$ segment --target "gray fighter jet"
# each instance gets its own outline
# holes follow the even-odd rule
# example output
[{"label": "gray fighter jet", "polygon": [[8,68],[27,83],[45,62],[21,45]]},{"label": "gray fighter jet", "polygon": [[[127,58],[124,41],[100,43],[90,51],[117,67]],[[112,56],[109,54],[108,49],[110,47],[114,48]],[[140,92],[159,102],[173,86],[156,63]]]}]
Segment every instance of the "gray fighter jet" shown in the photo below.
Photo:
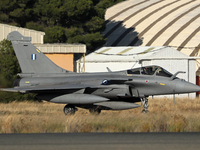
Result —
[{"label": "gray fighter jet", "polygon": [[200,91],[200,87],[194,84],[187,82],[176,77],[178,73],[185,73],[180,71],[174,74],[170,73],[161,67],[157,66],[149,66],[133,69],[115,72],[111,72],[108,68],[108,72],[100,73],[75,73],[61,68],[56,65],[31,43],[31,37],[25,37],[15,30],[8,35],[7,39],[11,41],[22,71],[22,73],[18,74],[18,78],[14,82],[14,88],[2,88],[1,91],[17,92],[24,93],[36,93],[38,98],[55,103],[67,104],[64,108],[64,114],[74,114],[78,107],[88,109],[92,113],[99,113],[103,110],[121,110],[141,107],[135,102],[142,102],[144,108],[143,111],[146,112],[148,107],[148,97],[153,95],[174,94],[195,92]]}]

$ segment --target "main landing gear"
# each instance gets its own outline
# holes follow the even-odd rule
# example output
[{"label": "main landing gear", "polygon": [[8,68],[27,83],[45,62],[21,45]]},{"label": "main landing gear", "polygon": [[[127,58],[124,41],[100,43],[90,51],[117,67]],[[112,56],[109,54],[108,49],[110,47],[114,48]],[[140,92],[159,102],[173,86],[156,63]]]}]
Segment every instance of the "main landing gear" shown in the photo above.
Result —
[{"label": "main landing gear", "polygon": [[[63,110],[63,111],[65,114],[66,115],[74,115],[75,113],[78,109],[73,105],[66,105]],[[101,113],[101,109],[97,107],[92,107],[94,108],[90,108],[89,111],[91,114],[97,115]]]},{"label": "main landing gear", "polygon": [[141,101],[143,105],[144,109],[143,108],[142,113],[146,113],[150,112],[146,109],[149,107],[148,102],[148,100],[146,96],[145,98],[141,98]]},{"label": "main landing gear", "polygon": [[67,115],[74,115],[75,113],[78,109],[74,107],[76,106],[72,105],[66,105],[63,110],[66,116]]}]

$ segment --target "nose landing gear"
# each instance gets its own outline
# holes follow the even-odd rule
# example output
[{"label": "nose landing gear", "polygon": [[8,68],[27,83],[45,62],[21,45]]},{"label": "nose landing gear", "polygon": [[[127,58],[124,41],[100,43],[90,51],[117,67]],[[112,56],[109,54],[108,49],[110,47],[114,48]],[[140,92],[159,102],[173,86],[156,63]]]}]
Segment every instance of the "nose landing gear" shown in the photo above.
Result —
[{"label": "nose landing gear", "polygon": [[148,100],[146,96],[145,98],[141,98],[141,101],[143,105],[144,109],[143,108],[142,113],[146,113],[150,112],[146,109],[149,107],[148,102]]}]

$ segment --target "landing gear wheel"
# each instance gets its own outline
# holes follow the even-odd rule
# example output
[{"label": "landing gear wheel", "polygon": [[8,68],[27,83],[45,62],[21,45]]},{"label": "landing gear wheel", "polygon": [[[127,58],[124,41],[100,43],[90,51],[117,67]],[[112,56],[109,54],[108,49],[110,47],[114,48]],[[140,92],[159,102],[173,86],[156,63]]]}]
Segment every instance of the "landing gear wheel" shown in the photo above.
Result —
[{"label": "landing gear wheel", "polygon": [[141,101],[143,105],[144,109],[143,108],[142,113],[146,113],[150,112],[146,109],[149,107],[148,102],[148,100],[146,96],[145,98],[141,98]]},{"label": "landing gear wheel", "polygon": [[143,108],[142,113],[146,114],[144,113],[149,113],[149,111],[144,109]]},{"label": "landing gear wheel", "polygon": [[78,109],[74,107],[76,106],[70,105],[66,105],[63,110],[66,116],[67,115],[74,115],[77,110]]},{"label": "landing gear wheel", "polygon": [[89,111],[91,114],[98,115],[101,113],[101,109],[97,108],[90,108]]}]

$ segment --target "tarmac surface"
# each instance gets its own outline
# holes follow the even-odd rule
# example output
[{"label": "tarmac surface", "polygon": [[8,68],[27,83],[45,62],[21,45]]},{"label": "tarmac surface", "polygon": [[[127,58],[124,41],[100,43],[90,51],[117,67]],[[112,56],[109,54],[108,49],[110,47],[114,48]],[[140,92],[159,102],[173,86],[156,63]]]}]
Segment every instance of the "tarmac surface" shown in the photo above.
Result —
[{"label": "tarmac surface", "polygon": [[156,149],[169,150],[175,149],[173,150],[194,149],[199,149],[200,145],[200,133],[49,133],[45,134],[40,134],[0,134],[0,150],[42,150],[46,150],[75,149],[99,150],[106,149],[112,150],[133,149]]}]

